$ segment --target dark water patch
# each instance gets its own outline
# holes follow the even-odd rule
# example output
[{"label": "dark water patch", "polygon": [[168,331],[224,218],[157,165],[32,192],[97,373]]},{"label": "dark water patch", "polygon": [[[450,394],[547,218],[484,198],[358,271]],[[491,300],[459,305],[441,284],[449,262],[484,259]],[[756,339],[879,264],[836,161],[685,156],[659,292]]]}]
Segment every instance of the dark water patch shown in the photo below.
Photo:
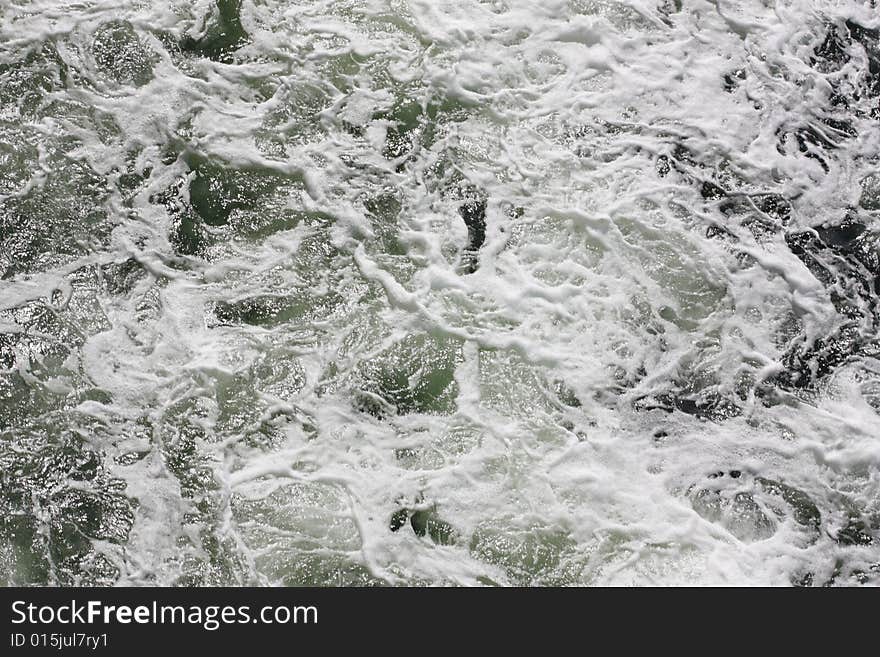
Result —
[{"label": "dark water patch", "polygon": [[553,383],[553,392],[560,403],[564,406],[571,408],[580,408],[583,404],[573,389],[564,382],[560,380]]},{"label": "dark water patch", "polygon": [[660,410],[670,413],[676,411],[695,416],[700,419],[718,422],[741,415],[742,409],[736,403],[714,390],[689,391],[685,389],[678,392],[670,392],[642,397],[633,402],[634,408],[641,411]]},{"label": "dark water patch", "polygon": [[150,275],[139,261],[131,257],[119,262],[108,263],[100,268],[100,278],[104,288],[112,295],[126,295],[133,291],[138,284]]},{"label": "dark water patch", "polygon": [[817,126],[808,124],[787,129],[779,130],[777,148],[780,154],[785,155],[789,154],[788,143],[792,140],[799,153],[819,163],[824,172],[828,173],[830,169],[829,162],[831,157],[828,152],[836,149],[839,145],[829,133]]},{"label": "dark water patch", "polygon": [[709,200],[716,200],[724,198],[728,195],[727,191],[717,184],[707,180],[702,182],[700,189],[700,193],[703,198]]},{"label": "dark water patch", "polygon": [[[791,132],[782,134],[793,134],[797,143],[800,152],[824,162],[820,156],[823,149],[833,149],[837,147],[838,143],[834,141],[832,136],[820,128],[815,126],[808,125],[796,128]],[[827,164],[824,168],[827,170]]]},{"label": "dark water patch", "polygon": [[169,235],[169,240],[176,253],[187,256],[206,256],[208,248],[213,243],[213,237],[190,206],[179,198],[176,193],[180,189],[180,185],[176,185],[160,195],[154,197],[154,201],[163,204],[172,218],[172,226]]},{"label": "dark water patch", "polygon": [[386,191],[364,200],[364,208],[371,223],[371,227],[375,235],[376,241],[382,253],[397,256],[407,256],[407,250],[399,239],[399,218],[403,208],[399,194],[392,191]]},{"label": "dark water patch", "polygon": [[[60,309],[43,301],[34,301],[12,308],[0,311],[0,319],[11,324],[13,328],[0,334],[5,336],[5,344],[7,348],[26,343],[37,347],[31,353],[36,356],[48,355],[55,345],[66,350],[76,349],[82,346],[85,340],[86,335],[64,317]],[[45,345],[44,349],[36,345]]]},{"label": "dark water patch", "polygon": [[[204,461],[204,446],[229,438],[234,438],[251,447],[272,449],[283,441],[283,429],[296,423],[306,432],[307,415],[287,406],[306,383],[305,372],[295,357],[284,350],[275,350],[263,356],[249,366],[233,372],[218,371],[198,374],[199,389],[198,396],[183,398],[168,407],[158,428],[166,461],[174,474],[179,477],[189,494],[200,499],[210,500],[215,489],[210,468]],[[267,395],[281,400],[284,406],[274,408]]]},{"label": "dark water patch", "polygon": [[413,512],[410,519],[410,523],[413,530],[416,535],[421,537],[428,536],[436,543],[442,545],[449,545],[455,543],[455,532],[452,526],[447,522],[438,516],[436,509],[431,509],[427,510],[421,509]]},{"label": "dark water patch", "polygon": [[184,52],[207,58],[214,61],[229,64],[234,62],[236,51],[248,43],[251,39],[242,25],[240,16],[242,0],[216,0],[216,10],[207,21],[207,27],[204,34],[198,37],[186,36],[180,41],[180,49]]},{"label": "dark water patch", "polygon": [[317,296],[304,291],[296,294],[286,295],[261,295],[230,302],[226,301],[216,302],[213,308],[213,315],[218,325],[237,325],[244,324],[272,328],[289,323],[307,323],[326,318],[331,315],[344,303],[344,299],[335,292]]},{"label": "dark water patch", "polygon": [[461,359],[461,343],[425,335],[412,335],[372,359],[361,363],[358,373],[358,386],[354,393],[354,404],[360,410],[380,419],[393,414],[404,415],[413,413],[450,414],[455,412],[458,386],[454,378],[456,365]]},{"label": "dark water patch", "polygon": [[794,520],[800,525],[812,529],[818,530],[822,522],[822,516],[814,501],[804,492],[783,482],[762,477],[755,477],[755,481],[767,494],[778,496],[790,507]]},{"label": "dark water patch", "polygon": [[815,56],[810,63],[819,66],[827,72],[839,70],[851,61],[855,49],[861,47],[868,61],[868,81],[871,86],[877,82],[873,78],[880,74],[880,33],[877,29],[864,26],[849,18],[842,24],[830,24],[826,33],[825,40],[814,50]]},{"label": "dark water patch", "polygon": [[130,22],[122,20],[114,20],[102,24],[95,32],[91,47],[91,53],[98,71],[105,79],[120,84],[142,86],[152,81],[154,61],[158,58],[138,36]]},{"label": "dark water patch", "polygon": [[855,214],[847,214],[842,221],[823,224],[809,230],[786,234],[786,242],[790,249],[807,267],[816,278],[827,285],[837,283],[838,292],[850,297],[857,296],[870,303],[877,294],[877,278],[880,273],[880,254],[878,250],[878,234],[874,231],[869,231],[864,223]]},{"label": "dark water patch", "polygon": [[810,60],[811,65],[826,73],[838,71],[852,60],[855,49],[861,48],[868,61],[868,68],[867,72],[871,77],[880,74],[880,31],[875,28],[869,28],[850,18],[841,23],[832,23],[828,25],[823,41],[814,50],[814,55]]},{"label": "dark water patch", "polygon": [[[708,475],[707,481],[695,484],[688,489],[687,495],[696,511],[706,519],[724,527],[740,540],[748,542],[770,538],[781,525],[787,524],[800,533],[799,546],[805,547],[822,542],[828,547],[835,545],[833,563],[826,568],[798,567],[791,572],[791,581],[794,586],[827,586],[870,582],[880,571],[880,564],[873,564],[859,555],[859,551],[876,543],[880,522],[854,510],[853,501],[843,498],[836,503],[836,511],[842,512],[846,519],[839,529],[828,522],[811,495],[779,477],[773,478],[754,474],[748,470],[719,470]],[[851,551],[854,558],[844,557],[843,550]]]},{"label": "dark water patch", "polygon": [[837,532],[835,539],[839,545],[846,546],[866,546],[873,545],[876,540],[874,532],[868,523],[860,517],[850,517],[845,526]]},{"label": "dark water patch", "polygon": [[435,543],[442,545],[450,545],[456,542],[456,533],[452,525],[440,517],[436,505],[426,508],[411,509],[407,508],[398,509],[391,517],[388,528],[393,532],[397,532],[409,524],[414,534],[420,537],[428,537]]},{"label": "dark water patch", "polygon": [[[861,101],[880,97],[880,32],[874,28],[869,28],[849,18],[845,21],[827,24],[823,40],[815,48],[809,62],[815,69],[826,75],[832,87],[831,101],[833,106],[847,109],[855,116],[864,116],[865,104]],[[868,115],[875,119],[880,119],[880,102],[869,100]]]},{"label": "dark water patch", "polygon": [[[299,426],[309,437],[314,437],[315,431],[310,425],[312,419],[308,414],[286,405],[294,401],[306,382],[306,375],[304,369],[293,355],[280,350],[260,359],[250,367],[228,376],[216,376],[214,383],[214,400],[218,409],[212,432],[222,436],[242,436],[248,445],[264,449],[276,447],[284,441],[284,429],[292,425]],[[263,395],[271,395],[281,400],[286,406],[273,408]]]},{"label": "dark water patch", "polygon": [[832,72],[840,69],[851,60],[848,50],[848,39],[843,30],[832,24],[826,32],[823,41],[814,48],[814,54],[810,61],[811,65],[823,72]]},{"label": "dark water patch", "polygon": [[115,177],[115,185],[121,196],[125,206],[131,208],[135,198],[149,180],[153,172],[153,167],[149,165],[142,167],[138,165],[137,160],[140,151],[133,150],[126,154],[125,165],[114,169],[109,177],[112,181]]},{"label": "dark water patch", "polygon": [[858,568],[853,568],[851,571],[851,577],[860,585],[872,585],[877,586],[880,581],[880,562],[871,564],[866,570]]},{"label": "dark water patch", "polygon": [[792,209],[792,202],[779,194],[770,193],[751,196],[750,199],[759,212],[773,220],[775,224],[787,225],[790,221]]},{"label": "dark water patch", "polygon": [[661,178],[665,178],[672,171],[672,165],[670,157],[665,154],[660,154],[655,161],[655,168],[658,174]]},{"label": "dark water patch", "polygon": [[196,155],[189,155],[184,157],[191,172],[187,181],[179,180],[160,194],[154,196],[150,202],[164,205],[173,221],[169,239],[179,254],[205,257],[209,248],[221,237],[236,236],[246,239],[261,239],[280,231],[292,229],[304,221],[329,223],[332,218],[324,213],[287,208],[287,195],[301,189],[302,183],[299,178],[284,175],[263,167],[242,167]]},{"label": "dark water patch", "polygon": [[409,510],[405,508],[401,508],[394,512],[391,517],[389,524],[389,528],[392,532],[396,532],[405,526],[409,518]]},{"label": "dark water patch", "polygon": [[125,203],[130,206],[134,195],[140,189],[151,173],[151,170],[147,170],[142,173],[124,173],[120,175],[117,180],[117,187],[122,195]]},{"label": "dark water patch", "polygon": [[729,93],[733,93],[737,88],[747,77],[746,70],[743,68],[739,68],[724,74],[722,81],[723,82],[722,87],[725,92]]},{"label": "dark water patch", "polygon": [[484,194],[477,190],[473,190],[459,207],[458,211],[468,229],[468,240],[463,252],[463,259],[465,270],[469,273],[474,273],[479,265],[479,252],[485,242],[486,236],[486,220],[487,200]]},{"label": "dark water patch", "polygon": [[405,93],[399,96],[390,110],[376,113],[372,119],[388,122],[383,150],[383,155],[386,159],[398,161],[398,168],[402,167],[411,155],[420,150],[430,148],[438,137],[440,128],[444,123],[462,121],[468,117],[469,111],[464,105],[452,98],[443,96],[422,102]]}]

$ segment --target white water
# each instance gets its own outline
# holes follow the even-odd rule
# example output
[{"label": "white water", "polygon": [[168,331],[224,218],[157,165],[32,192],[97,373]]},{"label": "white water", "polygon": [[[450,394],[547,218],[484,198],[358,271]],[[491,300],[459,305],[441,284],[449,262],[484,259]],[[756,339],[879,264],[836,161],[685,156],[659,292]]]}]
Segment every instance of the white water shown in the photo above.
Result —
[{"label": "white water", "polygon": [[[36,2],[0,2],[0,61],[18,63],[29,49],[50,40],[71,76],[44,96],[70,105],[25,115],[16,97],[4,100],[2,121],[34,141],[33,156],[16,146],[5,159],[3,195],[15,194],[79,160],[108,182],[106,240],[0,280],[0,308],[54,303],[59,317],[82,334],[59,373],[43,376],[19,346],[11,371],[70,400],[59,420],[76,427],[137,506],[125,541],[94,540],[121,584],[214,583],[399,584],[713,584],[786,585],[810,572],[814,583],[876,582],[880,539],[849,546],[836,539],[852,517],[880,525],[880,419],[868,401],[878,363],[867,356],[840,366],[809,392],[782,393],[782,403],[765,405],[754,386],[780,369],[792,316],[807,339],[828,335],[842,323],[826,288],[788,248],[782,231],[759,236],[726,216],[682,173],[658,174],[657,158],[683,142],[696,161],[690,170],[747,192],[796,197],[788,231],[839,219],[860,201],[865,176],[878,171],[880,131],[869,116],[852,118],[858,134],[833,151],[826,173],[815,159],[777,148],[777,133],[828,103],[829,83],[808,61],[829,19],[880,27],[879,11],[862,1],[688,0],[662,11],[656,0],[596,1],[283,2],[244,0],[240,21],[249,38],[228,64],[168,48],[188,34],[198,37],[215,2]],[[198,253],[181,254],[173,242],[176,212],[155,199],[180,181],[182,204],[198,158],[277,179],[251,202],[235,208]],[[375,417],[358,405],[372,369],[385,367],[411,382],[451,366],[455,379],[437,407]],[[383,155],[392,107],[401,98],[450,110],[406,162]],[[95,31],[114,18],[131,22],[146,56],[137,81],[96,60]],[[734,400],[742,411],[722,421],[643,407],[638,400],[689,386]],[[464,274],[460,255],[468,237],[455,187],[463,179],[485,192],[487,233],[476,273]],[[218,317],[217,305],[273,294],[299,308],[259,326]],[[401,507],[428,510],[444,523],[441,537],[388,527]],[[93,272],[131,257],[141,265],[128,290],[111,289]],[[818,528],[797,522],[795,506],[768,479],[805,493],[822,516]],[[44,410],[26,408],[4,439],[18,442]],[[397,196],[400,214],[382,219],[368,204],[382,193]],[[148,172],[127,198],[117,186],[120,174]],[[724,74],[743,67],[747,78],[730,94],[722,89]],[[7,310],[2,331],[27,332],[26,322]],[[725,225],[737,240],[707,238],[712,225]],[[93,387],[109,396],[74,400],[72,391]],[[267,229],[289,209],[305,218]],[[871,229],[876,215],[867,209],[858,216]],[[50,501],[33,503],[51,516]]]}]

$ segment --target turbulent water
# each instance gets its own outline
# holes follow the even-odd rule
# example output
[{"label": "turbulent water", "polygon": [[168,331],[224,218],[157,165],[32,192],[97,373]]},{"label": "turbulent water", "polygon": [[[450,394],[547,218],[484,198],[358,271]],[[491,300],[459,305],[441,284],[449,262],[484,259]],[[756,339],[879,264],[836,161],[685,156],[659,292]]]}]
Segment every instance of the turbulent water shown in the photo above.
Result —
[{"label": "turbulent water", "polygon": [[172,585],[877,585],[880,578],[880,9],[870,0],[149,0],[0,0],[0,583]]}]

